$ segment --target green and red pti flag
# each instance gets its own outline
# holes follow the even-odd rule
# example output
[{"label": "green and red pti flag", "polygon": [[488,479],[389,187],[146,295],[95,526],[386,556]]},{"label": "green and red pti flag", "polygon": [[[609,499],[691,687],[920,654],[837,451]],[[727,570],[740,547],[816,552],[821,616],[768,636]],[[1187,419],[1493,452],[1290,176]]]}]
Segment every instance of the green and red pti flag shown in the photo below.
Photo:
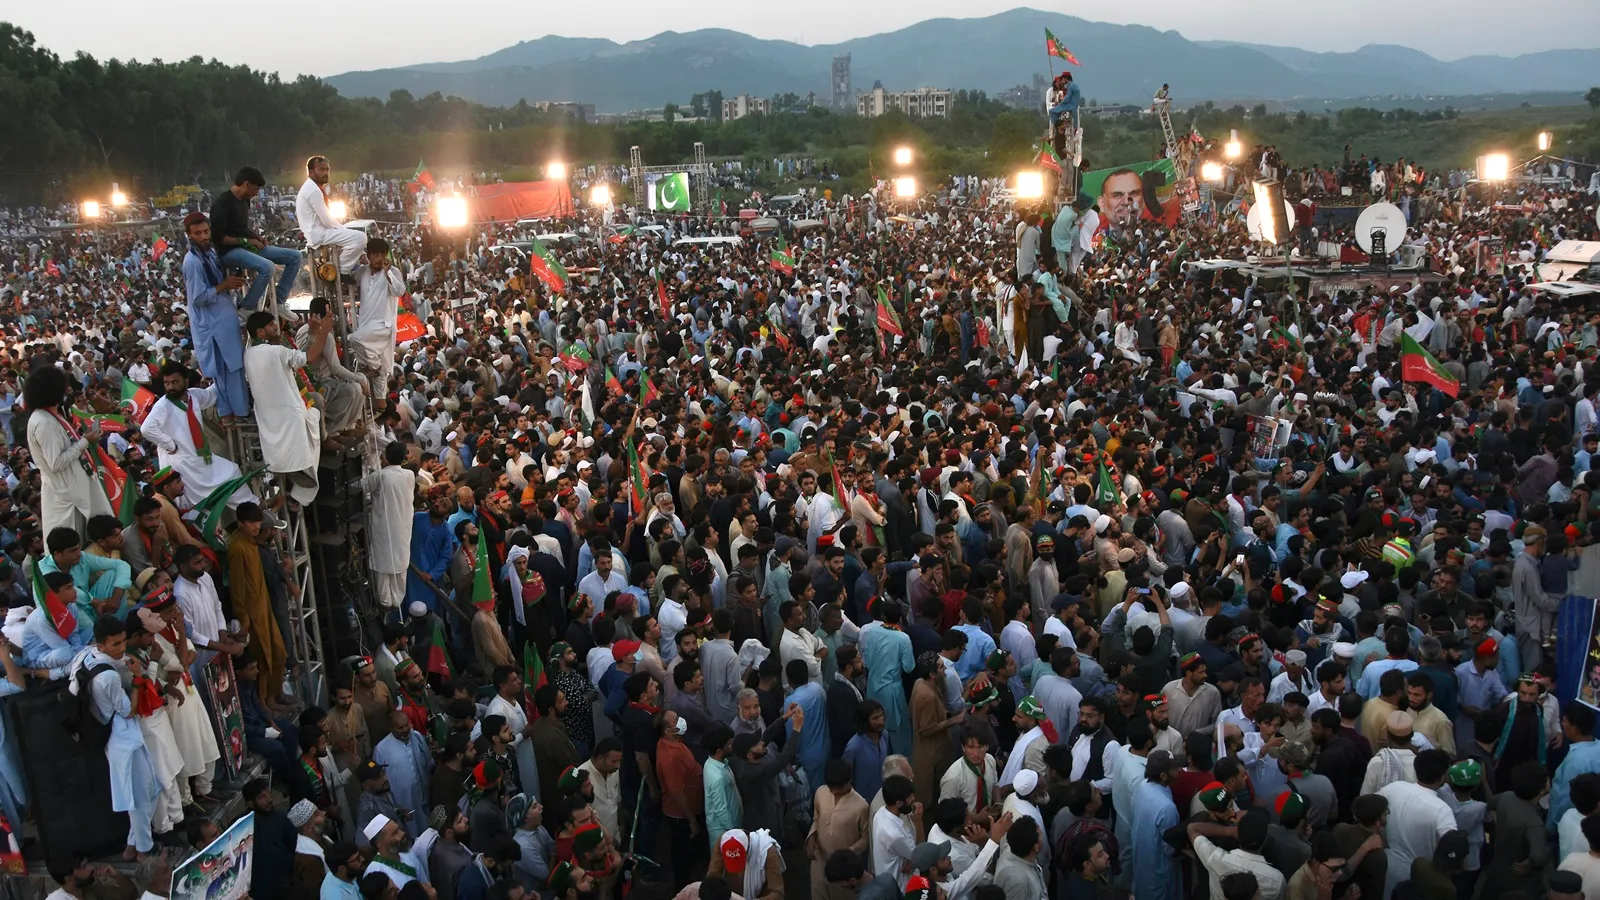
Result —
[{"label": "green and red pti flag", "polygon": [[1048,142],[1043,142],[1039,154],[1036,160],[1040,167],[1052,171],[1059,176],[1063,173],[1060,157],[1056,154],[1052,145]]},{"label": "green and red pti flag", "polygon": [[632,508],[635,515],[642,514],[644,507],[644,496],[646,488],[646,481],[643,474],[642,464],[637,452],[633,439],[629,436],[625,443],[625,449],[629,465],[629,474],[632,486],[631,494]]},{"label": "green and red pti flag", "polygon": [[122,382],[119,406],[126,406],[130,408],[129,418],[136,423],[142,424],[149,411],[158,398],[155,393],[124,377]]},{"label": "green and red pti flag", "polygon": [[535,237],[532,242],[532,252],[529,258],[531,272],[553,290],[559,292],[565,291],[570,280],[568,273],[547,247]]},{"label": "green and red pti flag", "polygon": [[424,668],[429,673],[436,674],[445,679],[454,679],[454,673],[448,657],[446,641],[442,621],[437,616],[433,616],[432,629],[428,645]]},{"label": "green and red pti flag", "polygon": [[492,614],[495,600],[492,586],[488,548],[484,531],[479,529],[475,556],[472,601],[473,605]]},{"label": "green and red pti flag", "polygon": [[662,315],[665,320],[670,320],[672,316],[670,299],[666,289],[665,284],[658,274],[656,278],[657,296]]},{"label": "green and red pti flag", "polygon": [[787,275],[792,275],[796,264],[796,258],[789,252],[786,242],[780,233],[777,238],[776,244],[771,252],[771,264],[773,268]]},{"label": "green and red pti flag", "polygon": [[152,251],[151,262],[158,261],[168,248],[169,244],[164,237],[157,235],[152,243]]},{"label": "green and red pti flag", "polygon": [[897,313],[893,308],[885,291],[880,284],[877,289],[877,325],[880,330],[898,337],[904,337],[904,331]]},{"label": "green and red pti flag", "polygon": [[1047,27],[1045,33],[1047,54],[1060,58],[1073,65],[1081,65],[1080,61],[1066,48],[1060,42]]},{"label": "green and red pti flag", "polygon": [[436,184],[424,161],[420,160],[418,166],[410,183],[413,191],[419,188],[433,189]]},{"label": "green and red pti flag", "polygon": [[1404,381],[1419,382],[1429,384],[1454,398],[1459,395],[1459,382],[1435,357],[1408,334],[1403,333],[1401,347],[1402,377]]}]

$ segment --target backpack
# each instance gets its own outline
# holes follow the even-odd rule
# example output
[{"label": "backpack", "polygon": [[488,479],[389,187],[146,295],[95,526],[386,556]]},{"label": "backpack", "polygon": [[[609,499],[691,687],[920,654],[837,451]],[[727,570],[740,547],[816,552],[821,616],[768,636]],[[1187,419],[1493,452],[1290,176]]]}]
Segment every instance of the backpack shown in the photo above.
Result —
[{"label": "backpack", "polygon": [[77,685],[76,702],[70,705],[63,721],[64,730],[74,739],[94,749],[102,749],[108,744],[112,728],[110,721],[102,723],[95,714],[92,684],[99,674],[109,671],[116,671],[115,667],[108,662],[82,668],[76,673]]}]

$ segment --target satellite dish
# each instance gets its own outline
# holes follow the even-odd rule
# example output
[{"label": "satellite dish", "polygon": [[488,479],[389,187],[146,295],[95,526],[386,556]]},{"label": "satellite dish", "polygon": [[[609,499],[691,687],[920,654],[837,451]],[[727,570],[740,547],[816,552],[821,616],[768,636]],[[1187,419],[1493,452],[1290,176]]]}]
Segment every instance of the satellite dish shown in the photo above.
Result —
[{"label": "satellite dish", "polygon": [[1354,228],[1354,236],[1358,245],[1363,252],[1370,253],[1372,248],[1372,235],[1375,229],[1385,231],[1385,245],[1389,253],[1393,253],[1404,241],[1407,229],[1407,221],[1403,212],[1398,206],[1385,202],[1370,205],[1360,213]]},{"label": "satellite dish", "polygon": [[[1247,229],[1251,239],[1257,241],[1263,240],[1262,235],[1261,223],[1260,204],[1253,204],[1247,214]],[[1286,224],[1285,232],[1292,233],[1296,224],[1296,215],[1293,207],[1288,200],[1284,200],[1284,220]]]}]

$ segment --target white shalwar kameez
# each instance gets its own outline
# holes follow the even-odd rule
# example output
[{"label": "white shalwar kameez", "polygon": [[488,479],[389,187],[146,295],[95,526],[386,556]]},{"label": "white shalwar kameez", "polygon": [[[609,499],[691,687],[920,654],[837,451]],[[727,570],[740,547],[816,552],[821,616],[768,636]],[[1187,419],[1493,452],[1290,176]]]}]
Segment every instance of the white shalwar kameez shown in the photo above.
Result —
[{"label": "white shalwar kameez", "polygon": [[48,410],[41,409],[29,414],[26,430],[30,456],[41,472],[41,531],[46,534],[58,527],[69,527],[82,534],[90,517],[97,514],[114,515],[102,484],[96,482],[85,468],[84,461],[89,442],[76,433],[72,433]]},{"label": "white shalwar kameez", "polygon": [[[163,394],[151,407],[141,429],[142,434],[157,447],[159,466],[169,467],[183,478],[184,497],[190,507],[200,503],[217,488],[241,475],[241,471],[236,463],[214,452],[208,461],[201,457],[193,441],[186,411]],[[215,407],[217,400],[215,385],[202,388],[192,388],[187,391],[187,402],[198,418],[201,411]],[[230,498],[227,505],[232,508],[243,502],[256,502],[257,498],[248,486],[240,486]]]},{"label": "white shalwar kameez", "polygon": [[339,271],[344,274],[353,273],[364,254],[368,239],[364,232],[345,227],[333,217],[327,206],[327,199],[322,187],[308,177],[297,194],[296,203],[296,219],[310,247],[338,246],[339,250]]},{"label": "white shalwar kameez", "polygon": [[276,344],[257,343],[248,347],[244,354],[245,375],[253,397],[263,456],[271,472],[291,475],[290,495],[302,503],[311,503],[318,494],[317,472],[321,443],[321,413],[306,404],[294,379],[293,370],[305,367],[308,358],[304,352]]},{"label": "white shalwar kameez", "polygon": [[175,671],[182,674],[179,684],[184,694],[184,701],[178,705],[169,699],[167,710],[176,744],[183,761],[179,789],[186,803],[192,800],[188,779],[195,779],[194,786],[201,794],[210,794],[212,786],[212,772],[220,751],[206,708],[189,672],[181,664],[178,648],[189,640],[182,633],[170,628],[156,634],[156,641],[162,652],[160,661],[162,680]]},{"label": "white shalwar kameez", "polygon": [[99,673],[90,684],[95,715],[98,720],[111,726],[110,738],[105,749],[109,766],[112,812],[128,812],[130,821],[127,844],[143,854],[153,850],[151,819],[156,799],[161,789],[140,727],[134,722],[132,701],[122,681],[126,664],[124,660],[114,660],[94,647],[79,658],[69,674],[69,690],[75,695],[80,688],[76,673],[79,665],[89,668],[104,664],[112,665],[113,669]]},{"label": "white shalwar kameez", "polygon": [[415,507],[416,475],[399,465],[388,465],[365,476],[364,490],[371,499],[372,534],[369,543],[369,562],[376,577],[374,586],[378,601],[387,608],[399,608],[406,593],[406,574],[408,566]]},{"label": "white shalwar kameez", "polygon": [[180,777],[183,767],[183,759],[173,732],[168,706],[163,705],[149,715],[136,718],[152,763],[156,780],[161,787],[152,808],[151,827],[155,833],[164,833],[183,818],[183,803],[179,786]]},{"label": "white shalwar kameez", "polygon": [[356,329],[348,336],[346,344],[361,370],[375,373],[379,379],[372,396],[386,397],[387,383],[393,374],[398,312],[397,300],[407,292],[404,280],[392,265],[379,272],[367,266],[359,270],[359,303]]}]

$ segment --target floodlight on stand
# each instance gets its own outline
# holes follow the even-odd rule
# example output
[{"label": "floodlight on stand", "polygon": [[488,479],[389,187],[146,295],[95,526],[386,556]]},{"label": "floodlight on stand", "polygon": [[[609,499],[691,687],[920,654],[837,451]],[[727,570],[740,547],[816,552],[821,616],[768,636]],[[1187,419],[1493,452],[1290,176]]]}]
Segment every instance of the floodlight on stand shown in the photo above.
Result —
[{"label": "floodlight on stand", "polygon": [[100,217],[101,213],[101,204],[97,201],[90,200],[82,202],[82,216],[86,219],[96,219]]},{"label": "floodlight on stand", "polygon": [[598,206],[610,205],[612,197],[611,191],[608,185],[601,184],[596,186],[591,189],[589,197],[591,205]]},{"label": "floodlight on stand", "polygon": [[329,213],[333,218],[342,222],[345,218],[347,213],[347,207],[345,201],[338,199],[331,199],[327,204]]},{"label": "floodlight on stand", "polygon": [[1274,180],[1256,181],[1252,183],[1255,204],[1253,209],[1259,209],[1260,236],[1262,241],[1278,246],[1284,245],[1288,238],[1288,224],[1285,220],[1285,202],[1281,183]]},{"label": "floodlight on stand", "polygon": [[112,186],[111,197],[111,205],[118,208],[126,206],[128,201],[125,193],[121,191],[118,184],[114,182]]},{"label": "floodlight on stand", "polygon": [[910,165],[913,159],[913,152],[911,147],[907,146],[896,147],[893,153],[893,161],[896,166],[906,166]]},{"label": "floodlight on stand", "polygon": [[546,173],[547,178],[557,180],[563,179],[567,177],[567,167],[565,163],[560,161],[553,161],[547,164]]},{"label": "floodlight on stand", "polygon": [[466,226],[468,222],[468,210],[466,198],[458,195],[438,197],[435,203],[435,221],[440,228],[461,228]]},{"label": "floodlight on stand", "polygon": [[1224,174],[1224,169],[1222,165],[1216,162],[1209,161],[1202,163],[1201,170],[1202,179],[1209,182],[1219,182],[1223,180]]},{"label": "floodlight on stand", "polygon": [[1477,170],[1479,179],[1485,181],[1505,181],[1510,175],[1510,157],[1504,153],[1493,153],[1477,157]]},{"label": "floodlight on stand", "polygon": [[1042,172],[1035,170],[1025,170],[1017,174],[1014,189],[1016,200],[1035,200],[1044,197],[1044,181]]},{"label": "floodlight on stand", "polygon": [[1224,149],[1225,156],[1230,159],[1236,159],[1240,157],[1242,153],[1242,146],[1238,138],[1237,129],[1230,129],[1230,138],[1226,143]]},{"label": "floodlight on stand", "polygon": [[894,188],[895,197],[901,199],[909,199],[917,196],[917,188],[916,179],[912,177],[902,177],[894,180],[893,184]]},{"label": "floodlight on stand", "polygon": [[1553,142],[1553,137],[1551,133],[1547,131],[1540,131],[1537,136],[1537,146],[1540,152],[1544,152],[1550,150]]}]

